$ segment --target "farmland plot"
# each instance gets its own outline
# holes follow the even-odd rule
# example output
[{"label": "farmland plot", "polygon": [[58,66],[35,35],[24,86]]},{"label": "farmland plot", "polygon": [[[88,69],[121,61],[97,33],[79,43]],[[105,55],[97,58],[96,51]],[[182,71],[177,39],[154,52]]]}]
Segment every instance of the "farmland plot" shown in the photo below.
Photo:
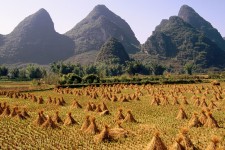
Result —
[{"label": "farmland plot", "polygon": [[222,149],[225,145],[225,85],[215,86],[208,84],[170,85],[122,85],[102,86],[98,87],[92,86],[72,89],[68,88],[38,91],[24,92],[12,90],[1,88],[0,95],[0,149],[35,149],[39,148],[50,149],[133,149],[146,149],[144,148],[158,146],[154,140],[160,139],[164,146],[168,149],[175,144],[180,145],[187,148],[186,137],[193,143],[190,147],[200,149],[206,149],[208,145],[212,144]]}]

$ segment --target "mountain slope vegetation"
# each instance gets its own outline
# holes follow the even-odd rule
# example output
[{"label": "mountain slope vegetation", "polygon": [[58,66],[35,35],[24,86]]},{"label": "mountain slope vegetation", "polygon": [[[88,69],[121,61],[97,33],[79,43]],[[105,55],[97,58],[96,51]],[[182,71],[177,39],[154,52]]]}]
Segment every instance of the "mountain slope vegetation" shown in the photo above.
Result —
[{"label": "mountain slope vegetation", "polygon": [[222,37],[221,35],[216,28],[213,27],[210,22],[207,21],[203,18],[192,8],[187,5],[183,5],[180,9],[178,15],[181,18],[186,22],[188,23],[204,34],[212,41],[216,43],[221,49],[225,51],[225,42]]},{"label": "mountain slope vegetation", "polygon": [[123,44],[125,48],[128,53],[135,53],[139,51],[139,47],[140,43],[139,42],[136,38],[133,32],[127,22],[120,17],[109,10],[106,6],[102,5],[97,5],[88,15],[87,17],[77,24],[74,28],[69,31],[65,33],[65,35],[71,38],[75,43],[75,53],[77,54],[89,51],[93,51],[94,50],[99,51],[99,50],[104,43],[111,37],[115,37],[116,38]]},{"label": "mountain slope vegetation", "polygon": [[154,55],[167,58],[178,60],[183,63],[190,62],[190,61],[204,68],[215,66],[218,67],[223,67],[220,65],[224,64],[224,52],[213,42],[200,32],[180,18],[176,16],[172,16],[167,20],[162,20],[159,26],[158,25],[153,33],[142,46],[143,50],[150,55]]},{"label": "mountain slope vegetation", "polygon": [[121,64],[125,64],[125,62],[130,60],[129,56],[126,52],[124,47],[123,46],[118,40],[114,38],[110,38],[101,48],[99,53],[96,59],[96,62],[103,62],[107,64],[116,63],[117,65],[117,63]]}]

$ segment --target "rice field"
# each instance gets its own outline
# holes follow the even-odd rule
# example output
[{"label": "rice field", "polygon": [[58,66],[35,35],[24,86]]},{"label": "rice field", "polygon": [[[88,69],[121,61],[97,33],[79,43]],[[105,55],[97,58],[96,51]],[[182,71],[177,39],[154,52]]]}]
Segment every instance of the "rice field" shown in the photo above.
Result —
[{"label": "rice field", "polygon": [[[170,147],[176,144],[188,148],[187,144],[182,136],[183,135],[190,139],[195,149],[205,150],[209,144],[215,144],[219,149],[224,149],[225,145],[225,83],[216,86],[209,83],[200,84],[170,85],[127,85],[121,84],[109,86],[102,86],[98,87],[92,86],[80,88],[72,88],[39,90],[35,91],[33,86],[31,91],[23,91],[24,87],[28,87],[32,86],[28,82],[23,84],[13,83],[0,83],[0,149],[83,149],[92,149],[96,150],[100,149],[115,150],[125,149],[130,150],[146,149],[147,145],[152,144],[158,144],[154,140],[161,139],[167,149],[176,149]],[[28,116],[24,115],[26,111]]]}]

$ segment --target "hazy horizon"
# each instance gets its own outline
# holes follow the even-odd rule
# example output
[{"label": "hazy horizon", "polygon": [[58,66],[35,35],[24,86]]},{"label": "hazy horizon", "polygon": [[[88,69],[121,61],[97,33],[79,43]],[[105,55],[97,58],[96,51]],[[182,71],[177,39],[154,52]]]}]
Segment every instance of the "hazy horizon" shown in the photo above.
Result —
[{"label": "hazy horizon", "polygon": [[173,0],[168,1],[162,0],[153,1],[143,0],[140,2],[131,2],[127,0],[120,1],[118,0],[109,1],[101,0],[96,1],[80,0],[72,1],[74,0],[66,0],[62,2],[61,0],[50,0],[46,1],[42,0],[37,1],[19,0],[21,1],[5,0],[0,1],[0,34],[8,34],[26,17],[36,12],[40,9],[43,8],[48,11],[54,23],[55,30],[60,33],[63,34],[71,29],[79,22],[86,17],[91,10],[97,5],[102,4],[104,5],[127,22],[131,27],[137,38],[143,44],[152,33],[157,25],[159,25],[162,19],[167,19],[171,16],[177,15],[181,6],[184,5],[188,5],[191,7],[204,18],[208,21],[220,32],[222,36],[225,36],[225,20],[221,18],[225,12],[224,5],[225,7],[225,1],[221,0],[214,1],[206,0],[204,1],[200,0],[196,2],[196,0],[179,0],[181,1]]}]

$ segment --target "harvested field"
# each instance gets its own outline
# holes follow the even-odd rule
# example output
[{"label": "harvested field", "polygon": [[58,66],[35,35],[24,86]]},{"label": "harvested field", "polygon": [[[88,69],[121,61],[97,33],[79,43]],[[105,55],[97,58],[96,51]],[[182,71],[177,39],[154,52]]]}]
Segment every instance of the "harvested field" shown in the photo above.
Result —
[{"label": "harvested field", "polygon": [[[133,150],[144,149],[148,146],[153,147],[152,143],[159,143],[163,142],[167,149],[176,144],[183,146],[188,138],[195,148],[204,150],[209,145],[214,143],[217,147],[221,149],[225,147],[225,84],[215,85],[208,83],[201,84],[169,85],[124,85],[122,84],[96,87],[92,86],[81,88],[69,88],[27,92],[7,90],[8,87],[1,83],[0,96],[0,149],[35,149],[39,148],[50,149],[126,149]],[[17,84],[10,83],[10,87],[27,87],[23,84]],[[7,115],[5,111],[8,106],[10,113],[14,112],[14,116]],[[23,119],[24,109],[30,117],[26,116]],[[62,119],[58,123],[56,119]]]}]

